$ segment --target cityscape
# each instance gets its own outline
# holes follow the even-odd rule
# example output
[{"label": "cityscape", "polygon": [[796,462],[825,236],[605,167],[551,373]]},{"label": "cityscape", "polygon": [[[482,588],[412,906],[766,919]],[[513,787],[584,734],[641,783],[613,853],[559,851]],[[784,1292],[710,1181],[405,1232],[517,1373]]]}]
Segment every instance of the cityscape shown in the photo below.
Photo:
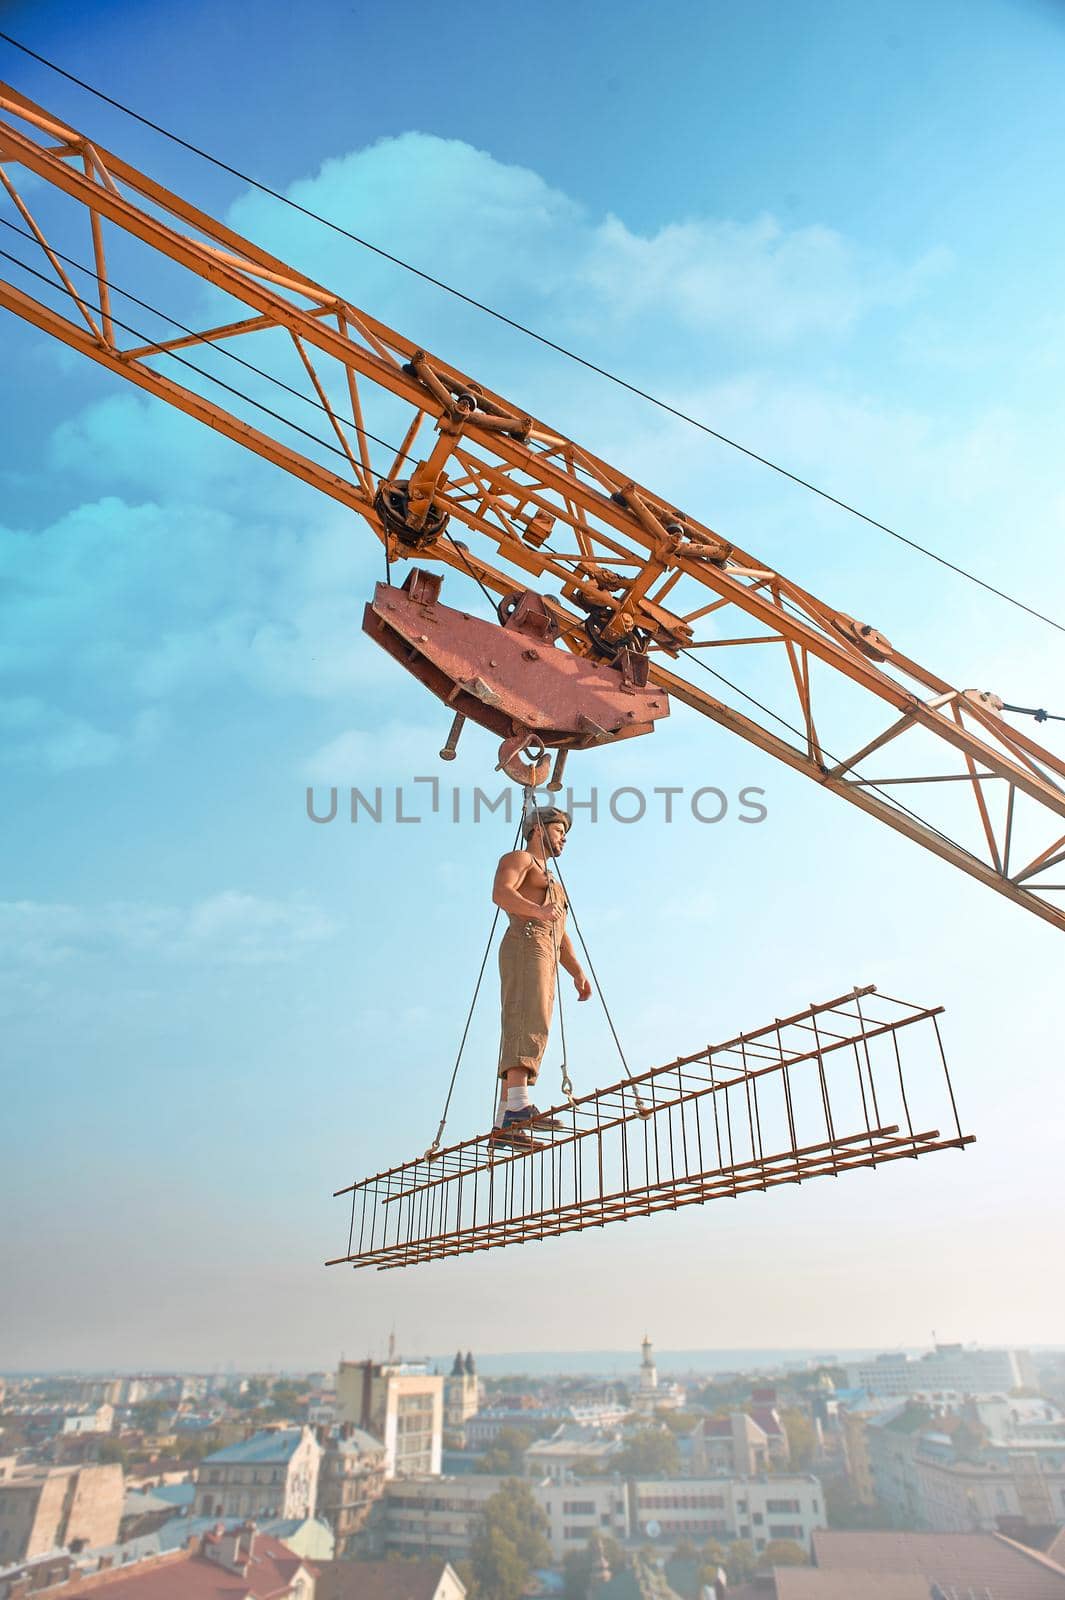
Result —
[{"label": "cityscape", "polygon": [[940,1343],[924,1351],[777,1359],[724,1371],[658,1360],[649,1335],[604,1377],[601,1363],[558,1357],[559,1371],[523,1372],[496,1355],[483,1375],[473,1349],[444,1359],[401,1354],[394,1335],[384,1358],[340,1359],[334,1372],[10,1374],[0,1380],[0,1600],[91,1595],[106,1600],[233,1595],[252,1600],[684,1600],[969,1600],[1065,1597],[1065,1349],[1016,1349]]}]

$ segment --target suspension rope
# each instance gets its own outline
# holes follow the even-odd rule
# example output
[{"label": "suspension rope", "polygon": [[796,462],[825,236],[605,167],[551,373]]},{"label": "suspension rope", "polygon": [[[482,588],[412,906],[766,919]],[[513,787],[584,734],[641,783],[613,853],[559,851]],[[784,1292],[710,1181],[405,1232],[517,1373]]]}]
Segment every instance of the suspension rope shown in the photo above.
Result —
[{"label": "suspension rope", "polygon": [[[572,919],[608,1024],[613,1039],[626,1074],[630,1080],[635,1080],[635,1076],[630,1068],[602,987],[572,903],[570,895],[557,858],[554,862]],[[637,1113],[646,1119],[651,1113],[641,1099],[638,1089],[634,1087],[633,1091]]]},{"label": "suspension rope", "polygon": [[[562,1054],[561,1069],[561,1090],[571,1106],[575,1104],[572,1081],[569,1074],[561,975],[561,934],[558,921],[550,924],[555,966],[555,989],[560,1031]],[[535,789],[528,785],[524,791],[526,808],[531,803],[543,853],[545,874],[549,876],[547,865],[550,852],[542,817],[536,804]],[[568,896],[563,885],[563,892],[568,905]]]},{"label": "suspension rope", "polygon": [[1065,716],[1048,713],[1044,708],[1029,708],[1003,703],[1002,710],[1010,712],[1032,716],[1036,722],[1042,723],[1048,720],[1065,721]]},{"label": "suspension rope", "polygon": [[466,546],[456,539],[445,529],[443,536],[455,549],[467,570],[478,585],[497,618],[499,614],[499,603],[495,600],[470,562],[466,552]]},{"label": "suspension rope", "polygon": [[[496,906],[487,942],[484,951],[456,1057],[442,1114],[436,1134],[425,1154],[425,1159],[429,1160],[438,1152],[445,1127],[461,1061],[465,1047],[500,914],[500,908]],[[516,849],[522,830],[522,818],[511,850]]]}]

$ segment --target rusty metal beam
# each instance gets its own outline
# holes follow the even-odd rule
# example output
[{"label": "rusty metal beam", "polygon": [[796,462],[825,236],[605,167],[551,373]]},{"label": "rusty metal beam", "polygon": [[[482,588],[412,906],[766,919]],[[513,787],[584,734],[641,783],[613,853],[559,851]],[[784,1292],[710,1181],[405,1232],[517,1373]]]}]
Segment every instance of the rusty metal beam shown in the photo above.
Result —
[{"label": "rusty metal beam", "polygon": [[[939,1033],[940,1008],[914,1007],[865,987],[587,1095],[552,1114],[564,1124],[560,1132],[509,1144],[485,1134],[407,1162],[335,1191],[350,1203],[347,1248],[326,1264],[387,1269],[551,1237],[678,1208],[968,1146],[974,1137],[962,1131]],[[914,1099],[943,1126],[912,1123]],[[920,1064],[905,1068],[904,1050]]]}]

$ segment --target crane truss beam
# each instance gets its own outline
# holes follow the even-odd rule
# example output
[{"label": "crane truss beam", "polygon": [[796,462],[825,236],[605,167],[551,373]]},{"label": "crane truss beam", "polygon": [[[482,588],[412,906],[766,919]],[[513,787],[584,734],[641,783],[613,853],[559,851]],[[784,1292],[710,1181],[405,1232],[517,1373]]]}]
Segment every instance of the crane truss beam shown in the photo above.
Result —
[{"label": "crane truss beam", "polygon": [[919,1008],[863,988],[584,1096],[552,1113],[562,1126],[555,1133],[508,1144],[488,1134],[436,1151],[335,1191],[349,1203],[347,1248],[327,1264],[389,1269],[551,1237],[718,1199],[964,1147],[975,1141],[961,1130],[937,1020],[942,1008]]},{"label": "crane truss beam", "polygon": [[[504,597],[533,581],[558,585],[560,597],[547,596],[569,648],[583,655],[637,637],[654,652],[651,680],[690,706],[1058,928],[1065,928],[1065,887],[1055,870],[1065,859],[1065,762],[1004,721],[992,697],[953,687],[883,639],[552,429],[172,193],[9,87],[0,83],[0,181],[26,245],[39,253],[38,292],[0,279],[0,306],[331,497],[363,517],[394,559],[413,553],[378,514],[378,490],[401,479],[478,539],[467,547],[445,533],[417,551],[419,561],[440,561]],[[125,235],[249,312],[151,340],[115,308],[127,290],[112,275],[107,242]],[[309,406],[306,428],[239,389],[240,367],[220,378],[188,357],[260,346],[276,366],[279,338],[295,368],[287,390]],[[725,699],[663,662],[743,661],[752,654],[776,672],[777,711],[731,683]],[[372,423],[380,412],[393,439],[398,405],[404,416],[404,441],[382,458]],[[55,240],[72,218],[88,220],[87,239],[76,255]],[[18,173],[33,174],[48,195],[48,227],[35,215],[36,195]],[[889,776],[868,768],[889,747],[898,761]],[[841,691],[856,692],[861,711],[841,705]],[[962,800],[943,809],[934,802],[948,792]],[[429,429],[437,433],[430,449],[418,443]]]}]

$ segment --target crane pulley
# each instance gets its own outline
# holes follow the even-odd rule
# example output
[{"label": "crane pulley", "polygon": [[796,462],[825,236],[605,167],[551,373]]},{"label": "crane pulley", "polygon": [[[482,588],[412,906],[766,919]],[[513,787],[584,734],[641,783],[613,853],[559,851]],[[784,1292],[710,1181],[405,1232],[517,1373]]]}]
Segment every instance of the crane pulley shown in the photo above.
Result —
[{"label": "crane pulley", "polygon": [[[181,410],[359,514],[385,546],[388,557],[451,567],[532,620],[532,587],[558,630],[550,652],[601,670],[572,682],[613,684],[607,696],[630,695],[632,719],[584,713],[602,733],[619,738],[626,723],[653,725],[667,698],[685,704],[1058,928],[1065,928],[1065,801],[1065,762],[1007,722],[997,696],[957,688],[909,657],[876,628],[827,603],[620,470],[200,210],[7,85],[0,85],[0,182],[10,204],[5,240],[38,251],[43,271],[9,249],[0,252],[22,275],[19,283],[0,279],[0,305],[142,390]],[[113,230],[231,298],[233,315],[193,328],[167,317],[176,333],[153,337],[142,330],[146,297],[113,277],[107,243]],[[298,384],[282,383],[325,423],[325,438],[240,390],[235,373],[277,377],[236,354],[264,341],[270,353],[280,332],[294,361]],[[708,666],[708,653],[731,664],[752,657],[775,672],[785,715]],[[533,718],[510,717],[517,758],[532,736],[563,750],[598,742],[573,716],[538,732]],[[461,713],[489,722],[490,697],[462,689]],[[401,443],[385,445],[399,404],[409,420]],[[954,801],[935,819],[916,808],[946,794]],[[232,360],[226,378],[191,357]],[[47,226],[35,212],[34,188],[47,196]],[[886,772],[871,769],[889,750],[897,763]],[[715,693],[703,687],[691,668],[713,677]],[[418,676],[430,675],[431,658],[422,651]],[[128,321],[116,307],[123,296],[134,308]]]}]

